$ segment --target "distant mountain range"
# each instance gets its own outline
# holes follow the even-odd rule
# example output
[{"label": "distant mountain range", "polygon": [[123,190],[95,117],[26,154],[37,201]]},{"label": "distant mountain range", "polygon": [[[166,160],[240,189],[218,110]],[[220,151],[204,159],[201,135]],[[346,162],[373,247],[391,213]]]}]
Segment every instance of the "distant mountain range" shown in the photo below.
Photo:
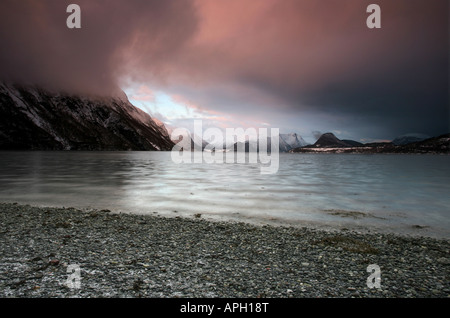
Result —
[{"label": "distant mountain range", "polygon": [[377,143],[368,143],[364,144],[350,140],[340,140],[332,133],[325,133],[312,145],[308,145],[303,147],[299,147],[291,150],[288,152],[295,153],[379,153],[448,153],[450,149],[450,133],[441,135],[436,137],[426,138],[428,136],[420,135],[404,135],[397,138],[391,142]]},{"label": "distant mountain range", "polygon": [[[300,136],[295,133],[289,134],[279,134],[279,152],[287,152],[292,149],[300,147],[303,147],[307,145],[306,141]],[[204,150],[209,143],[201,138],[198,138],[199,142],[201,139],[201,144],[194,142],[193,137],[186,134],[179,138],[172,141],[180,147],[180,149],[189,149],[193,151],[197,151]],[[259,151],[259,147],[257,143],[254,143],[247,141],[244,142],[237,142],[227,147],[226,144],[222,145],[216,145],[215,150],[222,149],[225,151],[241,151],[242,148],[246,152],[255,152]],[[268,138],[267,145],[270,152],[271,146],[271,138]]]},{"label": "distant mountain range", "polygon": [[[280,134],[279,152],[300,153],[448,153],[450,148],[450,134],[445,134],[435,137],[431,137],[421,134],[408,134],[397,137],[391,142],[382,142],[362,143],[352,140],[342,140],[338,138],[332,133],[329,132],[321,135],[317,141],[311,145],[306,143],[301,137],[296,134],[288,134],[284,135]],[[241,151],[240,149],[245,149],[246,152],[259,150],[256,144],[252,144],[247,141],[244,143],[238,142],[228,150]],[[270,151],[270,137],[268,140],[268,147]]]},{"label": "distant mountain range", "polygon": [[132,105],[123,92],[117,96],[105,98],[89,98],[85,96],[77,96],[52,92],[35,87],[5,84],[0,83],[0,149],[5,150],[172,150],[173,144],[164,125],[158,120],[151,118],[147,113]]}]

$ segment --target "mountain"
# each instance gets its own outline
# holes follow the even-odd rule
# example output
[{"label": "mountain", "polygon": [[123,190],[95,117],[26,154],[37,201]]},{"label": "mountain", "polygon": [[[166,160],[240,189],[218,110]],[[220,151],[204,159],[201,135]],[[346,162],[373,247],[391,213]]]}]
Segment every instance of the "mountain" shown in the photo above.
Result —
[{"label": "mountain", "polygon": [[[290,134],[279,134],[279,152],[288,152],[294,148],[303,147],[307,144],[300,135],[299,137],[295,132]],[[244,146],[245,152],[255,152],[259,151],[259,145],[256,143],[250,143],[248,140],[244,142],[237,142],[230,148],[235,151],[240,151]],[[271,137],[267,137],[267,143],[268,151],[271,152]]]},{"label": "mountain", "polygon": [[409,133],[411,134],[407,134],[396,137],[392,142],[395,145],[405,145],[410,143],[422,141],[430,138],[430,136],[422,134],[416,133]]},{"label": "mountain", "polygon": [[313,145],[309,145],[304,148],[342,148],[353,147],[352,143],[353,144],[357,142],[353,141],[349,141],[345,142],[339,139],[332,133],[324,133],[326,134],[322,134],[319,138]]},{"label": "mountain", "polygon": [[171,150],[173,146],[167,131],[161,122],[152,118],[148,114],[131,104],[123,91],[116,96],[106,97],[91,97],[72,95],[58,92],[54,92],[31,86],[23,86],[0,83],[0,149],[7,150],[15,149],[19,150]]},{"label": "mountain", "polygon": [[424,153],[449,153],[450,149],[450,132],[439,136],[433,137],[423,140],[406,144],[407,145],[397,146],[405,152]]},{"label": "mountain", "polygon": [[308,143],[300,136],[295,133],[290,133],[292,134],[280,134],[280,141],[283,140],[285,144],[287,144],[289,148],[285,150],[288,151],[295,148],[302,147],[306,146]]},{"label": "mountain", "polygon": [[[178,139],[172,139],[172,141],[176,144],[177,148],[174,149],[176,149],[183,150],[188,149],[191,151],[204,151],[205,147],[209,144],[206,141],[201,138],[197,136],[198,138],[191,137],[190,133],[186,131],[186,132],[178,137]],[[194,143],[194,139],[201,141],[201,145],[195,142]]]}]

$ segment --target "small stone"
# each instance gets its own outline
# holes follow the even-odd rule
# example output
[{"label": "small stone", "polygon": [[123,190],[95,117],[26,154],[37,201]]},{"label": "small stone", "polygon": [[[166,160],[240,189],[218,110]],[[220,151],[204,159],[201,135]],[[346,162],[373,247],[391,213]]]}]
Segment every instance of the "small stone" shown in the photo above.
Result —
[{"label": "small stone", "polygon": [[49,263],[50,265],[55,266],[59,265],[60,261],[56,259],[52,259],[54,260],[50,260]]},{"label": "small stone", "polygon": [[439,258],[436,261],[441,264],[448,265],[450,264],[450,259],[443,257]]}]

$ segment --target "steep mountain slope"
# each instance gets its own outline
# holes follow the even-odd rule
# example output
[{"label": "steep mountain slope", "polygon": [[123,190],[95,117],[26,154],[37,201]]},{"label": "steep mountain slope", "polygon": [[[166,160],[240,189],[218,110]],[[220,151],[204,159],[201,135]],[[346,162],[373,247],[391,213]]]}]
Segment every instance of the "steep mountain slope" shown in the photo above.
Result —
[{"label": "steep mountain slope", "polygon": [[148,114],[132,105],[124,93],[119,96],[103,98],[85,97],[51,92],[36,87],[0,84],[0,149],[47,150],[171,150],[173,146],[167,131],[161,122],[153,120]]}]

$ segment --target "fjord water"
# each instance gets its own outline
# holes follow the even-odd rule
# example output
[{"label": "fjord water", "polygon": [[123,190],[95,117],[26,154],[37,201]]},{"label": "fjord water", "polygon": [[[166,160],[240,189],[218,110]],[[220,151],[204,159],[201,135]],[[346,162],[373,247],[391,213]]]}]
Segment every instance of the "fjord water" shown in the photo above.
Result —
[{"label": "fjord water", "polygon": [[172,161],[170,152],[0,152],[0,201],[45,206],[108,209],[114,212],[149,214],[157,213],[168,216],[193,216],[198,213],[204,218],[290,225],[389,232],[450,238],[450,157],[446,155],[400,155],[322,154],[280,154],[279,169],[276,174],[261,174],[260,165],[247,163],[177,164]]}]

